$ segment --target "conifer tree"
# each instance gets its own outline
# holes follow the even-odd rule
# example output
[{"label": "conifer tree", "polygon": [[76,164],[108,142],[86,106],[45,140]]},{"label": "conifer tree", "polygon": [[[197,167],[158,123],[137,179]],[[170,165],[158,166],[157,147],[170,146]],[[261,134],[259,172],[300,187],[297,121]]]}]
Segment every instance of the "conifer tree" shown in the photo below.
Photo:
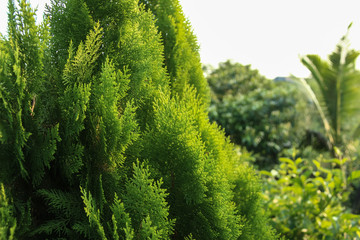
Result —
[{"label": "conifer tree", "polygon": [[[202,73],[196,41],[177,1],[159,1],[159,5],[145,4],[154,14],[136,0],[101,1],[97,0],[53,0],[47,14],[50,20],[39,27],[35,25],[34,13],[25,0],[19,0],[17,4],[9,0],[9,37],[0,40],[0,150],[1,162],[0,181],[5,187],[0,196],[0,212],[5,217],[0,226],[0,233],[11,237],[33,239],[60,238],[77,239],[250,239],[253,235],[261,239],[275,238],[261,210],[258,187],[253,187],[254,173],[235,154],[231,145],[217,125],[210,124],[207,116],[208,88]],[[158,18],[158,29],[155,23]]]}]

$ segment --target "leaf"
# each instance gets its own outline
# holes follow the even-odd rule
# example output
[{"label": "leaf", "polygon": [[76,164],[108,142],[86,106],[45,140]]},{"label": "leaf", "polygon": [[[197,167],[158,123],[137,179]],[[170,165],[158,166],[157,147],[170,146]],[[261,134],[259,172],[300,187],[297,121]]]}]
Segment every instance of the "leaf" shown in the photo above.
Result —
[{"label": "leaf", "polygon": [[317,177],[313,180],[316,181],[320,182],[324,187],[326,185],[324,179],[321,177]]},{"label": "leaf", "polygon": [[264,175],[272,177],[273,176],[272,173],[264,170],[263,170],[259,172],[261,175]]},{"label": "leaf", "polygon": [[356,179],[360,178],[360,170],[356,170],[356,171],[351,172],[351,174],[348,178],[348,181],[352,181]]},{"label": "leaf", "polygon": [[352,220],[359,219],[359,215],[348,213],[344,213],[346,214],[342,214],[341,217],[343,219],[348,220]]},{"label": "leaf", "polygon": [[321,223],[321,227],[327,229],[331,227],[332,223],[331,222],[327,220],[323,220]]},{"label": "leaf", "polygon": [[321,168],[321,166],[319,162],[315,160],[313,160],[313,162],[317,168],[318,169],[320,170]]},{"label": "leaf", "polygon": [[299,165],[302,161],[302,159],[301,158],[297,158],[295,162],[296,165]]},{"label": "leaf", "polygon": [[281,162],[288,163],[290,165],[294,165],[294,161],[290,160],[292,159],[284,158],[279,158],[280,163]]}]

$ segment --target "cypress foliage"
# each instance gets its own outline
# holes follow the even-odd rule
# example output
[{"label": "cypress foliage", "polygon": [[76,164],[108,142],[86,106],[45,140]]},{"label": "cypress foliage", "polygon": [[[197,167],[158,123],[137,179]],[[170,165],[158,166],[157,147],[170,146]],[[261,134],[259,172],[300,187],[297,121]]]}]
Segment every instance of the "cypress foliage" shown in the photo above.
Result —
[{"label": "cypress foliage", "polygon": [[197,94],[197,96],[203,103],[208,104],[210,100],[210,93],[208,85],[204,77],[200,61],[199,48],[196,37],[193,32],[189,21],[185,17],[180,4],[178,0],[140,0],[139,2],[144,4],[146,8],[151,10],[157,19],[156,23],[161,34],[164,46],[165,65],[167,68],[170,78],[172,89],[172,93],[180,96],[181,98],[184,94],[186,84],[195,87]]},{"label": "cypress foliage", "polygon": [[0,239],[8,239],[10,240],[14,239],[15,232],[16,226],[16,220],[13,215],[13,208],[10,204],[5,192],[4,186],[5,185],[1,184],[0,195]]},{"label": "cypress foliage", "polygon": [[250,167],[243,164],[241,164],[234,168],[233,174],[234,173],[233,183],[235,187],[233,190],[234,192],[234,201],[238,212],[243,218],[243,224],[242,235],[238,238],[242,240],[261,239],[277,239],[276,234],[274,230],[270,227],[268,221],[266,217],[267,215],[263,207],[261,191],[261,182],[259,178],[255,175],[255,171]]},{"label": "cypress foliage", "polygon": [[123,198],[125,207],[131,217],[136,235],[140,234],[140,239],[147,239],[148,237],[158,239],[168,239],[173,231],[174,220],[168,220],[169,211],[169,207],[166,201],[167,194],[164,189],[161,188],[162,180],[154,182],[150,177],[149,169],[142,164],[137,163],[133,165],[134,173],[132,179],[126,183],[126,190]]},{"label": "cypress foliage", "polygon": [[200,124],[209,125],[204,113],[204,108],[199,101],[194,101],[196,92],[192,88],[187,88],[183,99],[171,98],[165,94],[158,101],[155,106],[154,126],[144,137],[144,154],[160,173],[164,178],[165,185],[169,192],[170,213],[176,218],[176,238],[181,239],[192,233],[196,239],[235,239],[241,234],[241,217],[236,214],[235,205],[232,201],[231,185],[220,166],[223,159],[216,158],[203,140],[201,131],[206,129]]},{"label": "cypress foliage", "polygon": [[[1,123],[3,132],[2,137],[2,153],[7,154],[1,158],[4,162],[4,166],[10,164],[9,168],[3,170],[3,174],[8,173],[13,176],[18,172],[24,178],[28,178],[30,173],[34,175],[34,183],[37,183],[40,177],[37,170],[45,165],[48,165],[51,160],[44,156],[37,155],[31,152],[31,148],[24,149],[26,145],[37,145],[41,141],[40,137],[31,133],[32,130],[39,128],[39,130],[46,131],[41,125],[41,115],[34,118],[37,113],[39,103],[36,105],[37,96],[43,92],[42,86],[43,74],[42,70],[43,46],[38,36],[40,31],[35,24],[34,13],[30,7],[25,1],[19,2],[19,10],[16,9],[13,1],[8,1],[9,12],[8,17],[9,21],[9,39],[2,42],[2,63],[1,76],[2,82],[1,86],[2,90],[0,95],[2,100],[1,111],[3,118]],[[25,155],[33,155],[32,159],[40,157],[39,161],[30,162],[29,165],[34,169],[30,172],[26,168]],[[12,157],[13,161],[9,161]],[[44,145],[48,142],[43,142]]]},{"label": "cypress foliage", "polygon": [[77,239],[252,239],[270,239],[275,238],[261,209],[260,190],[252,170],[242,163],[218,126],[210,123],[207,116],[208,88],[202,72],[196,39],[183,15],[178,1],[140,2],[133,0],[102,1],[98,0],[53,0],[43,26],[35,26],[34,12],[24,0],[19,0],[17,4],[9,0],[9,37],[0,40],[0,154],[1,158],[0,183],[5,183],[0,198],[0,233],[7,237],[34,239],[58,238]]},{"label": "cypress foliage", "polygon": [[69,1],[65,0],[51,0],[51,8],[48,10],[47,15],[50,20],[50,32],[52,36],[50,42],[51,60],[53,65],[52,67],[56,69],[58,74],[61,74],[68,57],[68,51],[71,41],[74,46],[78,46],[82,40],[84,41],[88,33],[94,27],[94,22],[91,18],[88,7],[84,1],[80,0]]}]

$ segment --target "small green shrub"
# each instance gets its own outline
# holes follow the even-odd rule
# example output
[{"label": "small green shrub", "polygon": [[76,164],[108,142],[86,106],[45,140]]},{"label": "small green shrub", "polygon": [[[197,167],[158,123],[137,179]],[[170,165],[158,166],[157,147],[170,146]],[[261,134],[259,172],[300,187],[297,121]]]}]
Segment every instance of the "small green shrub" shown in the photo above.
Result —
[{"label": "small green shrub", "polygon": [[315,160],[309,162],[303,159],[299,158],[292,160],[288,158],[282,158],[280,166],[276,169],[271,170],[271,172],[261,171],[266,180],[265,183],[266,190],[264,196],[268,210],[272,218],[272,223],[275,229],[284,236],[290,239],[355,239],[360,237],[360,216],[351,213],[343,204],[347,201],[350,192],[348,188],[349,183],[360,177],[358,172],[353,172],[347,179],[344,170],[344,164],[349,160],[345,159]]}]

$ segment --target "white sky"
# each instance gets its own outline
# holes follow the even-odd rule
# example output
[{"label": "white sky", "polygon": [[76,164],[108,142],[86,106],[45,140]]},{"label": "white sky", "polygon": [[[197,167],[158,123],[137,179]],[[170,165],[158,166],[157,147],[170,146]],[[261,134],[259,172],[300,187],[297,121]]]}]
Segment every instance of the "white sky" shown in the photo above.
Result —
[{"label": "white sky", "polygon": [[[203,63],[215,66],[219,63],[228,59],[244,64],[250,64],[264,75],[270,78],[292,74],[301,77],[306,77],[309,73],[299,60],[299,55],[316,54],[325,57],[334,50],[338,41],[345,33],[350,22],[354,22],[350,34],[351,47],[360,51],[360,0],[354,0],[221,0],[180,0],[185,14],[189,19],[198,38],[201,58]],[[6,12],[7,0],[0,0],[2,2],[0,10],[0,33],[6,33]],[[39,6],[39,12],[43,10],[43,6],[51,0],[30,0],[33,6]]]}]

